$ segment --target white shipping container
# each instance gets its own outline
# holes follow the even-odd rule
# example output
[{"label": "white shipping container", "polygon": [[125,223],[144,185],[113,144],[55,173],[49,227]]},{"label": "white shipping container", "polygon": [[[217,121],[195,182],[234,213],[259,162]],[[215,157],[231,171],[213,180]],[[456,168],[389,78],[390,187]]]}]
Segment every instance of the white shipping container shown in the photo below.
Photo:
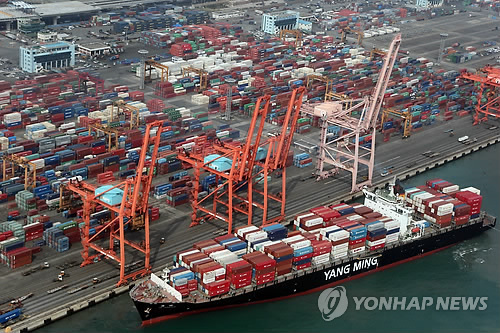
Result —
[{"label": "white shipping container", "polygon": [[451,185],[453,186],[449,186],[442,189],[442,193],[446,194],[449,193],[454,192],[459,190],[459,185]]},{"label": "white shipping container", "polygon": [[349,232],[344,230],[339,230],[341,231],[334,232],[329,235],[329,239],[333,241],[337,241],[345,239],[349,237]]},{"label": "white shipping container", "polygon": [[350,253],[348,254],[358,254],[364,252],[365,252],[365,247],[361,247],[351,250],[347,251]]},{"label": "white shipping container", "polygon": [[480,193],[482,192],[478,189],[474,187],[466,187],[468,188],[464,188],[460,191],[469,191],[478,195],[482,194]]},{"label": "white shipping container", "polygon": [[201,252],[197,249],[193,249],[193,250],[180,254],[178,260],[181,261],[182,261],[182,260],[184,256],[196,253],[200,253]]},{"label": "white shipping container", "polygon": [[305,226],[309,227],[321,224],[323,223],[323,218],[319,217],[317,218],[313,218],[315,219],[308,220],[304,223],[305,225]]},{"label": "white shipping container", "polygon": [[290,244],[291,247],[295,250],[307,247],[311,245],[311,241],[307,239],[301,241],[296,243]]},{"label": "white shipping container", "polygon": [[297,241],[305,238],[304,236],[300,235],[295,235],[297,236],[288,237],[282,240],[283,242],[287,244],[291,242]]},{"label": "white shipping container", "polygon": [[264,231],[260,231],[258,232],[252,233],[247,235],[246,238],[246,239],[248,242],[252,242],[260,240],[267,238],[267,233]]},{"label": "white shipping container", "polygon": [[382,239],[374,241],[367,241],[367,245],[370,247],[378,245],[385,243],[386,239],[387,238],[382,238]]},{"label": "white shipping container", "polygon": [[346,252],[347,253],[342,253],[334,255],[332,257],[333,260],[337,260],[347,257],[348,253]]},{"label": "white shipping container", "polygon": [[[243,234],[251,231],[258,230],[259,230],[259,228],[255,226],[247,226],[249,227],[242,228],[237,231],[236,236],[243,238]],[[228,136],[229,132],[227,131],[226,131]],[[222,133],[221,131],[220,133]]]},{"label": "white shipping container", "polygon": [[346,243],[338,245],[336,245],[332,247],[332,251],[341,251],[347,249],[348,249],[348,245],[349,245],[347,241]]}]

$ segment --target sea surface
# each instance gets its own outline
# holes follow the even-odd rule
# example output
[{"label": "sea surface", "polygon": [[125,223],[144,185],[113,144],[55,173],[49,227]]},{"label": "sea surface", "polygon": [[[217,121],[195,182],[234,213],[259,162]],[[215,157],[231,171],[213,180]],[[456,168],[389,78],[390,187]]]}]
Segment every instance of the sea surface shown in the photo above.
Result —
[{"label": "sea surface", "polygon": [[[99,332],[103,333],[112,332],[240,332],[350,332],[355,333],[430,332],[449,333],[470,332],[500,332],[500,222],[495,229],[441,252],[355,280],[341,284],[346,289],[349,305],[345,314],[329,322],[323,320],[317,304],[319,292],[285,300],[194,315],[165,322],[143,328],[132,302],[126,294],[85,310],[41,329],[40,333],[51,332]],[[496,145],[413,178],[403,183],[406,187],[423,185],[427,179],[442,178],[464,187],[473,186],[480,189],[483,196],[483,208],[493,215],[500,216],[500,146]],[[439,311],[432,307],[422,310],[391,311],[377,310],[356,310],[353,297],[433,297],[461,296],[488,297],[486,310],[469,311]]]}]

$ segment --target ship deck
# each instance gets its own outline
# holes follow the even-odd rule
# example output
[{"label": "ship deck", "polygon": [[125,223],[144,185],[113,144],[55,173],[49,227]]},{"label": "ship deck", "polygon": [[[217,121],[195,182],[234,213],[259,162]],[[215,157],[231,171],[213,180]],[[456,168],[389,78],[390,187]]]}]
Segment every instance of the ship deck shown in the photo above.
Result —
[{"label": "ship deck", "polygon": [[[307,274],[317,270],[322,270],[327,268],[336,266],[355,259],[361,260],[380,256],[385,249],[389,249],[400,246],[404,243],[409,243],[413,241],[433,236],[440,233],[444,233],[456,229],[464,227],[468,225],[477,223],[494,224],[496,219],[482,212],[479,218],[474,219],[463,225],[440,228],[432,224],[431,226],[425,229],[425,233],[421,237],[404,241],[400,240],[389,244],[383,249],[347,256],[343,258],[317,265],[312,265],[311,267],[279,276],[273,281],[258,286],[253,283],[249,286],[237,289],[231,288],[229,293],[213,297],[209,297],[198,290],[191,292],[188,297],[183,298],[182,302],[193,303],[199,303],[212,301],[244,294],[253,290],[262,288]],[[130,296],[136,301],[147,303],[181,303],[165,289],[148,279],[134,287],[130,292]],[[483,222],[486,218],[486,223]]]}]

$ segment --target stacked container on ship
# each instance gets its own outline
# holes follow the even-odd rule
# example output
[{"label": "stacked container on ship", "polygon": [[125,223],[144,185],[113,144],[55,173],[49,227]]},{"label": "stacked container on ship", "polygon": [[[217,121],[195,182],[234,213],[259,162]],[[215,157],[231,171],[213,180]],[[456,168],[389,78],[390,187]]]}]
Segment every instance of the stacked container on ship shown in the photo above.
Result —
[{"label": "stacked container on ship", "polygon": [[249,226],[237,228],[234,233],[195,243],[192,247],[175,254],[173,267],[164,269],[161,275],[151,274],[150,278],[134,286],[129,293],[145,325],[197,312],[209,311],[253,302],[274,300],[323,289],[338,283],[399,264],[446,248],[476,235],[495,226],[497,219],[481,211],[482,198],[478,189],[471,187],[460,190],[459,186],[440,179],[429,180],[426,185],[403,190],[399,185],[391,184],[388,188],[371,192],[364,189],[365,199],[364,204],[340,204],[317,207],[297,216],[294,221],[294,231],[290,231],[280,223],[261,227]]}]

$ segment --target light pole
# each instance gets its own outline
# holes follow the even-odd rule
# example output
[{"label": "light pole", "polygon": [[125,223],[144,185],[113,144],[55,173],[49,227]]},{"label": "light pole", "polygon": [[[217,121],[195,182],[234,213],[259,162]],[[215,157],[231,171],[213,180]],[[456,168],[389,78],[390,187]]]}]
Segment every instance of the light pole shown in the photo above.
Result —
[{"label": "light pole", "polygon": [[140,56],[140,83],[139,88],[140,90],[144,90],[145,86],[145,65],[146,57],[149,52],[149,51],[142,49],[138,51],[138,52]]}]

